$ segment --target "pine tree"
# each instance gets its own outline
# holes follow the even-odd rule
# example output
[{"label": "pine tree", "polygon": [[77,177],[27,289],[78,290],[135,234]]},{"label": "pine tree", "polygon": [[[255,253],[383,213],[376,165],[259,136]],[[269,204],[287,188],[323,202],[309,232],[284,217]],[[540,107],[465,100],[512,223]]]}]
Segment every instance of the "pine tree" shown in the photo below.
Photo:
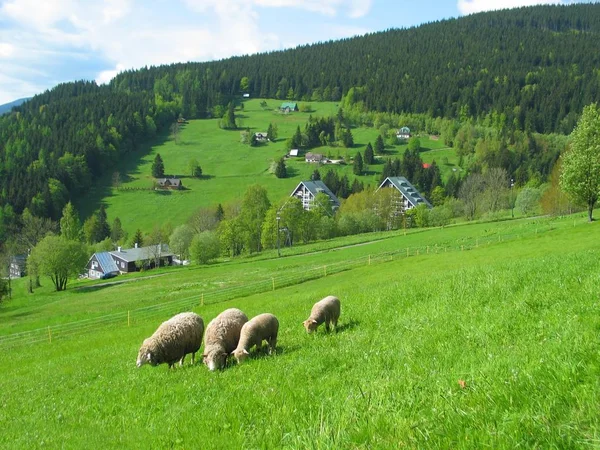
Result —
[{"label": "pine tree", "polygon": [[138,228],[135,233],[131,242],[131,247],[135,247],[137,243],[137,247],[142,247],[143,245],[143,238],[141,230]]},{"label": "pine tree", "polygon": [[381,135],[378,135],[375,145],[375,152],[378,154],[383,154],[385,150],[385,147],[383,139]]},{"label": "pine tree", "polygon": [[220,202],[217,206],[216,210],[215,215],[216,220],[219,222],[223,220],[225,216],[225,213],[222,205]]},{"label": "pine tree", "polygon": [[366,147],[364,154],[364,162],[367,164],[374,164],[375,161],[374,156],[373,148],[370,142],[369,142]]},{"label": "pine tree", "polygon": [[157,154],[152,165],[151,172],[152,170],[152,176],[155,178],[163,178],[164,176],[164,164],[162,159],[159,153],[157,153]]},{"label": "pine tree", "polygon": [[353,173],[356,175],[361,175],[363,172],[363,160],[360,152],[357,152],[357,153],[354,159],[353,168]]},{"label": "pine tree", "polygon": [[282,157],[277,163],[275,174],[277,178],[286,178],[287,176],[287,171],[284,160]]},{"label": "pine tree", "polygon": [[121,222],[119,218],[115,216],[111,229],[111,240],[114,244],[115,243],[119,242],[125,235],[125,231],[123,230]]}]

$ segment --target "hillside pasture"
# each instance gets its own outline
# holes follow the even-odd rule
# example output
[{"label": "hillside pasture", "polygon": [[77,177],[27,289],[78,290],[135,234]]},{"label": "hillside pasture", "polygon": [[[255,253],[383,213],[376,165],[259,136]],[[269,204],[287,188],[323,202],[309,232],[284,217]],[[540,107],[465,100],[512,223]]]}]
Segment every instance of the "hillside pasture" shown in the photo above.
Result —
[{"label": "hillside pasture", "polygon": [[[343,158],[349,163],[345,165],[323,165],[307,164],[303,157],[287,159],[288,178],[278,179],[268,171],[271,163],[286,155],[285,140],[293,135],[298,125],[302,131],[310,116],[329,116],[337,114],[338,104],[331,102],[311,102],[311,112],[280,113],[277,108],[282,101],[267,99],[267,109],[260,106],[261,98],[244,101],[244,109],[236,109],[239,130],[219,129],[219,119],[193,120],[181,126],[177,140],[167,133],[158,136],[155,142],[128,155],[113,172],[99,181],[86,198],[79,201],[77,205],[82,217],[87,218],[102,202],[106,206],[109,223],[117,216],[130,237],[138,228],[147,233],[157,226],[168,224],[175,226],[185,223],[198,208],[240,201],[249,185],[258,183],[266,189],[272,202],[276,202],[286,197],[300,181],[309,179],[315,168],[319,169],[322,175],[331,168],[353,180],[352,159],[358,150],[363,152],[368,142],[374,143],[378,133],[374,128],[353,128],[355,144],[351,149],[340,147],[321,147],[311,150],[337,159]],[[180,191],[164,190],[153,190],[152,163],[158,152],[164,161],[166,175],[180,177],[185,189]],[[263,143],[255,147],[240,143],[240,132],[247,127],[252,132],[265,132],[271,122],[278,126],[278,139],[274,142]],[[377,185],[383,166],[383,159],[380,163],[369,166],[365,175],[357,177],[367,185]],[[430,162],[429,158],[441,144],[424,136],[421,140],[424,161]],[[192,178],[188,172],[188,164],[191,159],[197,159],[203,172],[202,178]],[[406,145],[388,146],[384,157],[401,157]],[[121,183],[118,189],[113,185],[114,172],[119,172]],[[435,156],[445,178],[451,168],[442,166],[437,155]],[[453,163],[452,150],[442,150]]]},{"label": "hillside pasture", "polygon": [[[169,314],[144,322],[114,324],[61,340],[3,350],[0,369],[3,373],[0,446],[4,448],[348,448],[435,448],[594,447],[600,438],[598,412],[600,405],[600,366],[598,358],[600,255],[596,243],[600,235],[599,226],[568,218],[539,231],[539,224],[521,223],[529,232],[518,238],[479,246],[466,251],[431,253],[353,269],[273,291],[194,308],[207,322],[227,307],[239,307],[250,316],[272,311],[281,322],[277,355],[254,355],[246,364],[211,373],[200,363],[169,371],[166,366],[135,368],[135,358],[140,344]],[[314,301],[333,293],[343,301],[338,333],[307,335],[301,325]],[[160,284],[187,295],[182,280],[166,276],[122,286],[105,288],[104,301],[117,310],[126,297],[145,297]],[[235,272],[254,269],[271,273],[283,259],[225,264],[221,270]],[[85,310],[79,303],[94,299],[102,290],[73,296],[53,312],[53,301],[47,301],[47,315],[64,314],[69,308]],[[188,271],[188,284],[206,279],[198,271]],[[348,255],[341,250],[320,255],[342,259]],[[66,293],[53,296],[57,306]],[[153,289],[137,291],[148,282]]]}]

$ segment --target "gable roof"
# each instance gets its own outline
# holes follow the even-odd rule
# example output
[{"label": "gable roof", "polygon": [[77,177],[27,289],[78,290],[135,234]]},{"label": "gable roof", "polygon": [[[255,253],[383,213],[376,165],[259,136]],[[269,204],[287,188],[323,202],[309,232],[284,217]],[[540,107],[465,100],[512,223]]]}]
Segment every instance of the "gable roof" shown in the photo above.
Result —
[{"label": "gable roof", "polygon": [[296,110],[297,108],[297,103],[295,102],[283,102],[280,108],[281,109],[289,108],[292,110]]},{"label": "gable roof", "polygon": [[100,252],[94,254],[101,268],[103,273],[120,272],[114,260],[109,252]]},{"label": "gable roof", "polygon": [[178,178],[159,178],[158,180],[157,178],[157,183],[162,186],[180,186],[182,181]]},{"label": "gable roof", "polygon": [[377,190],[389,184],[393,185],[413,206],[417,206],[420,204],[426,204],[430,209],[432,206],[417,190],[405,177],[387,177],[380,185]]},{"label": "gable roof", "polygon": [[136,248],[124,249],[110,252],[111,255],[127,262],[132,262],[145,260],[153,258],[160,247],[160,257],[174,256],[174,254],[170,252],[167,244],[158,244],[156,245]]},{"label": "gable roof", "polygon": [[311,193],[315,197],[320,193],[324,193],[329,196],[330,199],[335,206],[339,207],[340,205],[339,199],[333,193],[321,180],[316,180],[314,181],[301,181],[294,190],[291,195],[297,192],[301,185],[304,185]]}]

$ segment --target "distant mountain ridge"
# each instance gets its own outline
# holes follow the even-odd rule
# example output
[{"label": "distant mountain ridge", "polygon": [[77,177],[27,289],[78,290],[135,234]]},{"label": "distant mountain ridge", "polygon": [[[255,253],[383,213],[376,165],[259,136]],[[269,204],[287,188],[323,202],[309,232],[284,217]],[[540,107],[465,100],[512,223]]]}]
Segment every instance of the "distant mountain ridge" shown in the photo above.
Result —
[{"label": "distant mountain ridge", "polygon": [[18,99],[8,103],[0,105],[0,115],[2,115],[6,113],[11,111],[13,107],[19,106],[31,98],[32,97],[26,97],[28,98],[24,98]]}]

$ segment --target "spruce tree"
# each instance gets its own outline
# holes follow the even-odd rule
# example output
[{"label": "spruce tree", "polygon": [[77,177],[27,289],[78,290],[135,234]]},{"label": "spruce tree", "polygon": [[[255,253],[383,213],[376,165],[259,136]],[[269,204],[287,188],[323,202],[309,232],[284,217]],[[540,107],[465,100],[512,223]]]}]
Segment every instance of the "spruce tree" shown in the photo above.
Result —
[{"label": "spruce tree", "polygon": [[164,176],[164,164],[162,159],[159,153],[157,153],[157,154],[152,165],[151,172],[152,170],[152,176],[155,178],[163,178]]},{"label": "spruce tree", "polygon": [[286,178],[287,176],[287,171],[284,160],[282,157],[278,162],[276,167],[275,174],[277,178]]},{"label": "spruce tree", "polygon": [[317,169],[315,169],[312,174],[311,176],[311,180],[314,181],[321,180],[321,176],[319,170]]},{"label": "spruce tree", "polygon": [[357,152],[357,153],[354,159],[353,168],[353,173],[356,175],[361,175],[363,172],[363,160],[360,152]]},{"label": "spruce tree", "polygon": [[385,147],[383,139],[381,135],[379,135],[376,140],[375,147],[375,152],[378,154],[383,154],[385,150]]},{"label": "spruce tree", "polygon": [[370,142],[369,142],[366,147],[364,154],[364,162],[367,164],[374,164],[375,161],[374,156],[373,148]]},{"label": "spruce tree", "polygon": [[143,238],[141,230],[138,228],[135,233],[132,239],[131,243],[131,247],[135,247],[137,243],[137,247],[142,247],[143,245]]}]

